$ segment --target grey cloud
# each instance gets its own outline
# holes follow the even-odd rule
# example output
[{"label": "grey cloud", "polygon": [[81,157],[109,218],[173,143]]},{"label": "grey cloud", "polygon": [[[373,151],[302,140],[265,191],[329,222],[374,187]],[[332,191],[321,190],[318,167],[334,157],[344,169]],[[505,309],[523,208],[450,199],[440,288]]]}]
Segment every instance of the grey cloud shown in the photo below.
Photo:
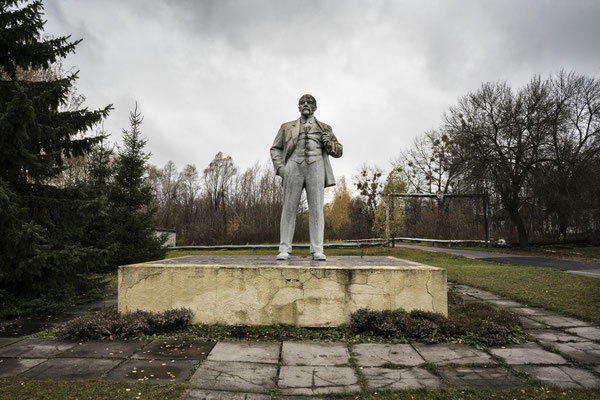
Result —
[{"label": "grey cloud", "polygon": [[546,74],[564,67],[584,73],[599,74],[600,59],[596,43],[599,32],[600,2],[559,0],[551,1],[419,1],[349,0],[341,1],[223,0],[205,1],[114,0],[46,1],[49,32],[85,38],[74,56],[67,59],[81,69],[79,86],[91,106],[99,107],[114,102],[116,108],[105,124],[116,141],[127,122],[127,114],[136,99],[146,117],[143,127],[153,154],[152,162],[161,165],[171,158],[180,167],[190,162],[202,169],[219,150],[231,155],[242,169],[265,159],[279,124],[297,116],[296,103],[299,95],[311,91],[319,101],[318,117],[331,124],[346,149],[344,158],[335,161],[336,172],[349,176],[365,160],[385,167],[402,146],[409,146],[415,136],[439,124],[444,110],[459,98],[485,81],[506,80],[515,86],[523,83],[536,73]]}]

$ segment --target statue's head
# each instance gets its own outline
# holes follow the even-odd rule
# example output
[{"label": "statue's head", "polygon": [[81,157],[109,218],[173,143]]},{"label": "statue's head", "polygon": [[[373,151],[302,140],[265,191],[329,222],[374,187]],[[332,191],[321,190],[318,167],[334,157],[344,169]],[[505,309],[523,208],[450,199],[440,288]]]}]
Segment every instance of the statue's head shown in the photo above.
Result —
[{"label": "statue's head", "polygon": [[317,108],[317,104],[316,100],[313,96],[309,94],[304,94],[300,99],[298,105],[300,113],[305,117],[309,117],[313,115]]}]

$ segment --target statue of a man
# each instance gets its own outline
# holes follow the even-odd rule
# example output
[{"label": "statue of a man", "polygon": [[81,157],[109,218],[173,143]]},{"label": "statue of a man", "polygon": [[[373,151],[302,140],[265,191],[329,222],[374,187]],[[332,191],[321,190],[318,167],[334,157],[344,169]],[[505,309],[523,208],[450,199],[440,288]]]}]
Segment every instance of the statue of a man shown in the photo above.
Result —
[{"label": "statue of a man", "polygon": [[306,189],[309,212],[310,250],[314,260],[326,261],[323,251],[324,227],[323,207],[324,203],[324,188],[335,185],[335,178],[329,160],[329,155],[338,158],[342,156],[343,148],[334,135],[330,126],[317,120],[314,116],[317,106],[316,98],[309,94],[301,96],[299,103],[300,118],[281,125],[270,151],[272,161],[277,175],[283,177],[283,206],[280,225],[280,242],[278,260],[287,260],[292,250],[292,241],[294,233],[297,209],[300,201],[302,190]]}]

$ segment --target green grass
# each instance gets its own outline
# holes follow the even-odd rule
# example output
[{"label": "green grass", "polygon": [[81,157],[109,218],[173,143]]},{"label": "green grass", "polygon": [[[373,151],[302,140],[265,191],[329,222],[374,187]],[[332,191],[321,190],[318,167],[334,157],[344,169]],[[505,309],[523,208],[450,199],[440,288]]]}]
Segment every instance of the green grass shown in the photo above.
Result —
[{"label": "green grass", "polygon": [[[592,322],[600,326],[600,279],[570,274],[555,269],[536,267],[516,266],[469,259],[459,256],[401,248],[389,249],[376,247],[360,249],[333,249],[325,252],[330,256],[374,256],[392,256],[447,269],[448,281],[466,284],[485,289],[525,303],[530,306],[537,306]],[[167,258],[190,255],[277,255],[275,250],[204,251],[189,250],[187,251],[168,251]],[[294,255],[309,256],[309,250],[294,250]]]},{"label": "green grass", "polygon": [[524,387],[523,389],[499,390],[462,390],[458,389],[438,390],[424,390],[426,389],[386,392],[375,392],[361,396],[358,398],[372,400],[493,400],[557,400],[561,399],[570,400],[593,400],[600,399],[600,391],[596,389],[564,389],[541,387]]},{"label": "green grass", "polygon": [[140,399],[151,400],[178,400],[182,398],[187,385],[174,383],[164,384],[126,383],[103,381],[62,381],[46,380],[38,381],[12,377],[10,378],[0,378],[0,399],[25,400],[68,400],[72,399],[83,400],[93,399],[128,400]]},{"label": "green grass", "polygon": [[[152,400],[180,400],[188,386],[184,384],[173,383],[165,384],[127,383],[103,381],[60,381],[48,380],[38,381],[12,377],[10,378],[0,378],[0,398],[4,399],[25,400],[127,400],[141,399]],[[459,389],[431,390],[420,389],[416,390],[363,392],[350,396],[331,395],[326,397],[335,398],[345,398],[375,400],[554,400],[558,399],[579,400],[595,400],[600,399],[600,391],[596,389],[563,389],[532,386],[524,386],[523,388],[507,390],[463,390]]]},{"label": "green grass", "polygon": [[557,258],[588,262],[600,262],[600,246],[594,246],[559,245],[540,245],[538,246],[532,246],[526,249],[522,249],[517,247],[491,247],[486,248],[483,246],[453,246],[454,249],[483,251],[521,255],[535,256]]},{"label": "green grass", "polygon": [[405,249],[406,250],[394,252],[396,256],[438,267],[446,268],[448,281],[466,284],[489,290],[501,295],[523,302],[529,306],[537,306],[586,320],[600,325],[600,279],[569,274],[559,270],[548,268],[515,266],[469,259],[462,257],[444,254]]}]

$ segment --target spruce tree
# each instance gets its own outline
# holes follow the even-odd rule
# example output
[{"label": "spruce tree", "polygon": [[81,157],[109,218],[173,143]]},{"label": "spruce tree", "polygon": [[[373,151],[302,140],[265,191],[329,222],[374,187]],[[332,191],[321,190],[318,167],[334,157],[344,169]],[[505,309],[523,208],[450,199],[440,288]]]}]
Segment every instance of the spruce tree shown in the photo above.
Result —
[{"label": "spruce tree", "polygon": [[144,152],[144,147],[147,142],[141,135],[140,127],[143,119],[137,109],[137,103],[135,109],[130,114],[130,130],[123,130],[123,144],[118,153],[114,167],[114,178],[111,185],[110,194],[111,214],[110,212],[111,231],[107,239],[117,248],[113,254],[111,264],[120,265],[162,258],[165,254],[164,239],[155,235],[156,224],[155,217],[156,210],[151,207],[153,200],[152,188],[145,177],[148,159],[150,155]]},{"label": "spruce tree", "polygon": [[93,112],[85,108],[68,111],[63,111],[78,74],[73,73],[54,79],[36,80],[26,79],[31,71],[45,71],[73,51],[80,40],[71,41],[69,37],[43,38],[42,1],[25,2],[21,0],[0,0],[0,255],[0,303],[4,294],[35,295],[50,288],[68,286],[93,258],[93,251],[81,244],[80,222],[90,217],[85,196],[76,188],[59,188],[51,183],[61,172],[65,160],[71,157],[85,155],[101,137],[87,137],[82,135],[109,114],[110,106]]}]

